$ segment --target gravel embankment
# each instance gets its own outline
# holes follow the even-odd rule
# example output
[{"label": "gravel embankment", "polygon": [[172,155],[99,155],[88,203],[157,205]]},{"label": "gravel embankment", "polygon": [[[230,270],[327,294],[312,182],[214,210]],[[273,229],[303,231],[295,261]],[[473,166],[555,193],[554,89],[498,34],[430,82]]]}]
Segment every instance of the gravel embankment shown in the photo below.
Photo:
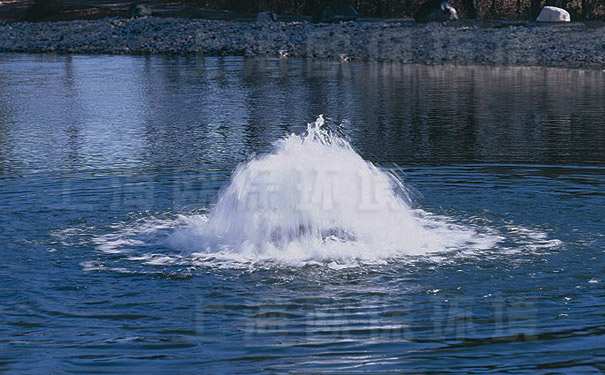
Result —
[{"label": "gravel embankment", "polygon": [[91,21],[77,21],[46,23],[0,23],[0,51],[40,53],[44,52],[134,54],[185,54],[312,57],[317,58],[392,61],[426,64],[460,64],[542,66],[595,69],[605,69],[605,27],[587,28],[582,24],[552,25],[531,25],[499,27],[480,27],[478,23],[461,22],[449,25],[434,24],[418,25],[408,22],[355,22],[321,25],[299,22],[262,24],[243,22],[190,19],[145,17],[134,19],[111,18]]}]

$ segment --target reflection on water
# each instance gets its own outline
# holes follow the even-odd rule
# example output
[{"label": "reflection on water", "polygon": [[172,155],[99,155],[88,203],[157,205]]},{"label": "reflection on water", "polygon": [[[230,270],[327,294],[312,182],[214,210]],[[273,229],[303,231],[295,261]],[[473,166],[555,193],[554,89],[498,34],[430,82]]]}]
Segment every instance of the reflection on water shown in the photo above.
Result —
[{"label": "reflection on water", "polygon": [[24,168],[38,170],[61,170],[147,168],[151,170],[174,169],[193,170],[202,165],[228,165],[245,159],[250,153],[268,150],[269,143],[289,132],[300,132],[308,121],[323,113],[337,120],[349,119],[345,132],[362,155],[378,163],[416,164],[479,163],[500,162],[550,164],[602,164],[605,160],[602,147],[605,142],[605,106],[595,103],[605,103],[605,73],[596,71],[504,67],[408,66],[388,63],[362,64],[357,63],[274,59],[95,56],[28,56],[0,55],[0,166],[3,171]]}]

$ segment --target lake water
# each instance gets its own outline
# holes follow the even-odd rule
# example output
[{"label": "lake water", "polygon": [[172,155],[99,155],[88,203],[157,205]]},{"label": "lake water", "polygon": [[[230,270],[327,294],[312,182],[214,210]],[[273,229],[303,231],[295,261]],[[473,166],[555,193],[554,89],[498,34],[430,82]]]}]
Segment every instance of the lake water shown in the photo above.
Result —
[{"label": "lake water", "polygon": [[[0,54],[0,372],[21,373],[349,373],[603,373],[605,350],[605,237],[605,72],[535,68],[451,67],[274,59],[29,55]],[[322,187],[304,213],[295,204],[300,186]],[[363,206],[356,194],[368,187],[374,203],[387,202],[389,206]],[[328,125],[304,133],[322,113]]]}]

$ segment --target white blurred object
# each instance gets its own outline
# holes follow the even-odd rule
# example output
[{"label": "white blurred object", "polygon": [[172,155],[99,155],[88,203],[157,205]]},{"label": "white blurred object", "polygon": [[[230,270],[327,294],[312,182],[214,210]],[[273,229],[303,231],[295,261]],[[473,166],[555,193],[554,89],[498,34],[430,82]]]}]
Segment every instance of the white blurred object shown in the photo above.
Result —
[{"label": "white blurred object", "polygon": [[561,8],[550,6],[545,6],[538,17],[536,21],[543,22],[570,22],[571,20],[570,14],[565,10]]}]

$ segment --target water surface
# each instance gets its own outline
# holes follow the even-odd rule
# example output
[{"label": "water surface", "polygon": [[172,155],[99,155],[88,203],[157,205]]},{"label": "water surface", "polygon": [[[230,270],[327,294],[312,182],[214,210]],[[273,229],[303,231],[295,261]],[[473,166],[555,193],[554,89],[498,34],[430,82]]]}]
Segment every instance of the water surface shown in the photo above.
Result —
[{"label": "water surface", "polygon": [[[275,59],[24,55],[4,54],[0,56],[0,318],[0,369],[15,373],[113,373],[136,372],[161,373],[429,373],[536,372],[601,373],[604,350],[603,232],[605,165],[605,77],[604,72],[534,68],[443,67]],[[207,257],[196,257],[159,242],[184,225],[180,219],[209,215],[237,165],[256,155],[273,152],[273,142],[291,133],[301,134],[320,113],[330,117],[362,158],[396,174],[412,192],[412,208],[494,241],[488,248],[473,242],[447,251],[392,258],[376,257],[354,262],[309,259],[294,264],[268,260],[228,263]]]}]

